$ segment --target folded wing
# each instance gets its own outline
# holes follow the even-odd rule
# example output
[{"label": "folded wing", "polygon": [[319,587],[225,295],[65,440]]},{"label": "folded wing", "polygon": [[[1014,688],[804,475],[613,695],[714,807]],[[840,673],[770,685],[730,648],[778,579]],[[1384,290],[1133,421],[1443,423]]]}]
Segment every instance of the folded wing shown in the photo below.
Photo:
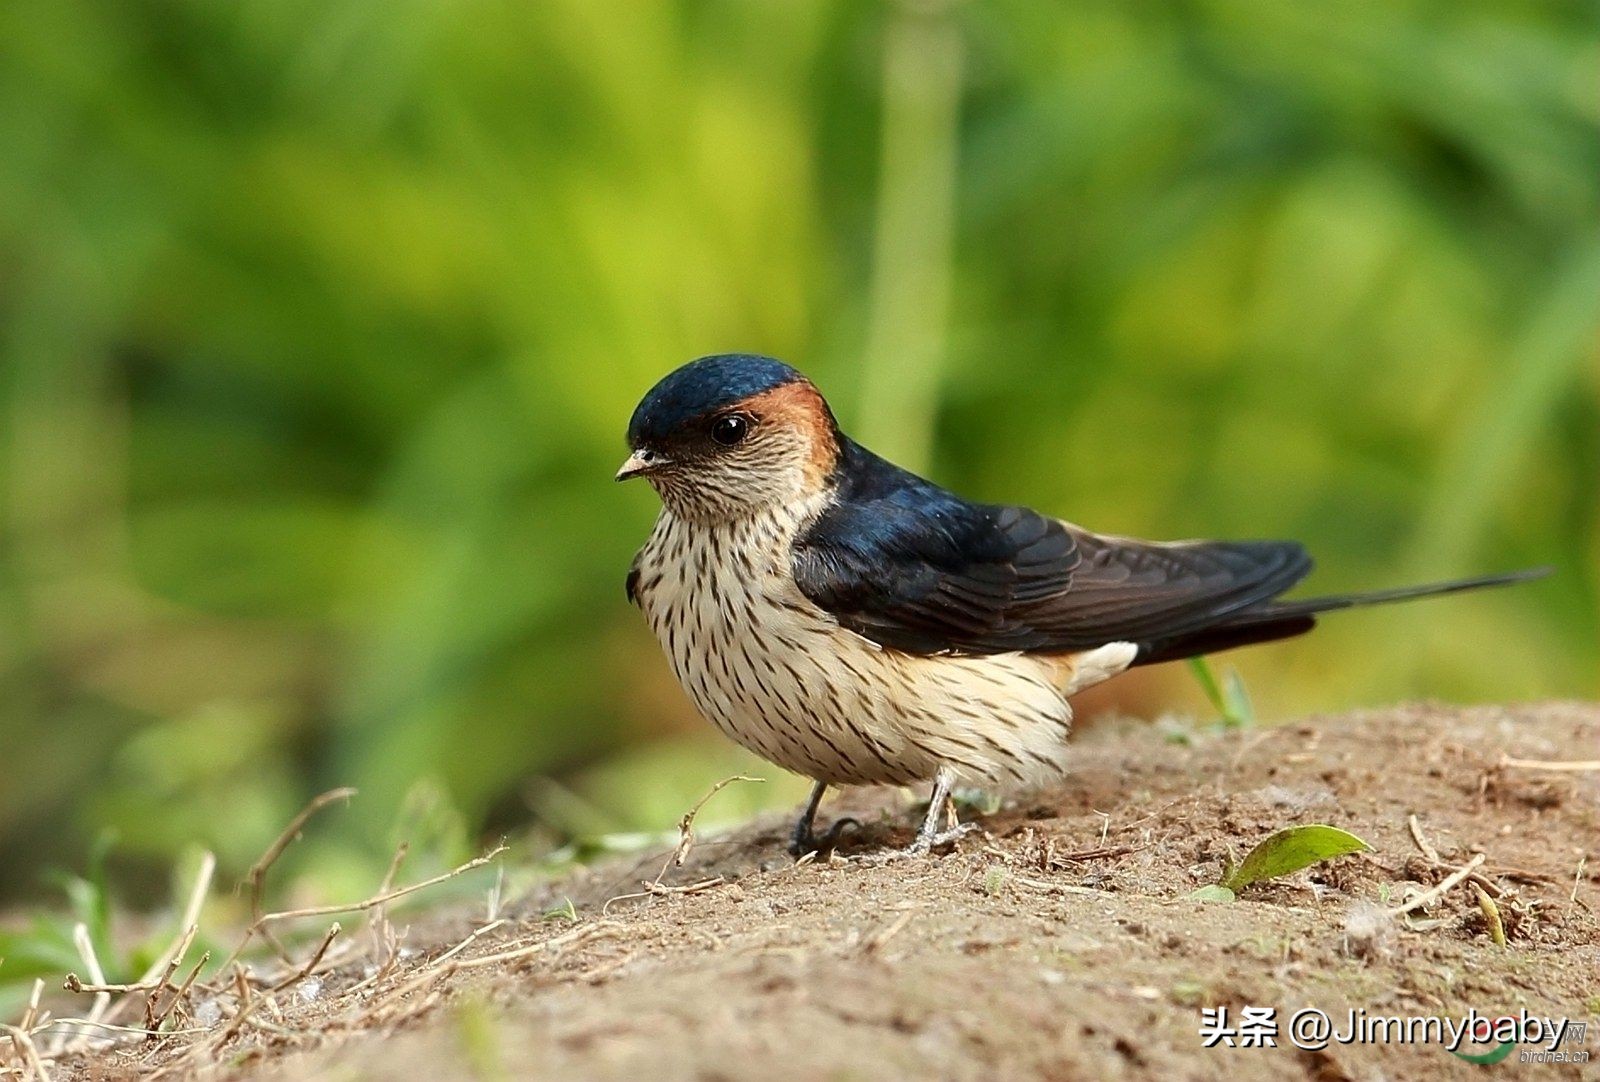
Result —
[{"label": "folded wing", "polygon": [[847,628],[887,647],[918,654],[1077,651],[1120,640],[1139,643],[1142,653],[1217,626],[1283,592],[1310,572],[1311,561],[1299,543],[1275,541],[1152,543],[1096,535],[1022,507],[969,503],[856,447],[849,482],[838,499],[796,540],[791,559],[800,590]]}]

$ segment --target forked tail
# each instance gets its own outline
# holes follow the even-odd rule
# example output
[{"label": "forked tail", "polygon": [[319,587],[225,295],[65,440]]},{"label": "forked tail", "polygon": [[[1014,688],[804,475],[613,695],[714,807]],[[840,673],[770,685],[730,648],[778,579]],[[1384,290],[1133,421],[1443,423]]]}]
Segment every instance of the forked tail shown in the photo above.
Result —
[{"label": "forked tail", "polygon": [[1311,630],[1318,614],[1354,607],[1395,602],[1518,583],[1544,577],[1552,571],[1548,566],[1511,572],[1394,589],[1285,601],[1274,601],[1229,614],[1213,625],[1169,638],[1140,643],[1134,666],[1176,660],[1252,644],[1292,637]]}]

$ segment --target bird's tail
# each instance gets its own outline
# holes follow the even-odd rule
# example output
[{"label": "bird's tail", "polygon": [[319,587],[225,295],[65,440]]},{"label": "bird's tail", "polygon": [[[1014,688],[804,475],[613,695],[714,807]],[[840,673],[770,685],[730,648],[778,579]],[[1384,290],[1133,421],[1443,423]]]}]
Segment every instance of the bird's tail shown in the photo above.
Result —
[{"label": "bird's tail", "polygon": [[1528,581],[1549,575],[1551,567],[1537,568],[1393,589],[1287,601],[1274,601],[1227,615],[1216,624],[1169,638],[1140,644],[1134,666],[1182,659],[1237,647],[1296,636],[1312,629],[1318,614],[1360,606],[1390,603]]}]

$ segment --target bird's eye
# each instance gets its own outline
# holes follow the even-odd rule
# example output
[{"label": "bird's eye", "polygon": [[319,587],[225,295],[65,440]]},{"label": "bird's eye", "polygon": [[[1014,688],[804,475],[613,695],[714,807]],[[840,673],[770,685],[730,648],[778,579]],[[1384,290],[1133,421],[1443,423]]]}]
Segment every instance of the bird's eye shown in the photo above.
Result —
[{"label": "bird's eye", "polygon": [[736,446],[747,437],[750,426],[750,419],[742,414],[726,414],[713,421],[710,431],[711,438],[720,445],[727,447]]}]

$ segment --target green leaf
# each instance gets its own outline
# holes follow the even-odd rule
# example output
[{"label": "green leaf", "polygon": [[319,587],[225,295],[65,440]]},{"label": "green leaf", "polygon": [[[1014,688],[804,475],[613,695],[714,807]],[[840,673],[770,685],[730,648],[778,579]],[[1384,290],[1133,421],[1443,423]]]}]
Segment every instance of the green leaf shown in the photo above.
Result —
[{"label": "green leaf", "polygon": [[1329,825],[1312,824],[1286,828],[1274,833],[1252,848],[1239,865],[1224,877],[1222,886],[1236,892],[1253,883],[1289,874],[1316,863],[1351,853],[1370,850],[1371,846],[1351,833]]},{"label": "green leaf", "polygon": [[1224,728],[1239,728],[1251,725],[1255,722],[1254,711],[1242,679],[1236,670],[1229,669],[1224,680],[1219,681],[1207,658],[1203,655],[1188,658],[1190,668],[1206,697],[1216,711]]},{"label": "green leaf", "polygon": [[1188,895],[1189,899],[1205,902],[1211,902],[1230,903],[1236,900],[1236,892],[1225,885],[1214,884],[1199,888]]},{"label": "green leaf", "polygon": [[0,986],[29,983],[37,976],[58,977],[70,969],[81,967],[81,960],[72,940],[72,921],[64,917],[37,916],[29,927],[10,931],[0,930],[0,955],[5,961],[4,969],[0,969]]},{"label": "green leaf", "polygon": [[1224,709],[1222,714],[1225,725],[1232,727],[1242,727],[1252,725],[1256,722],[1253,706],[1243,680],[1238,671],[1230,668],[1227,672],[1223,682]]},{"label": "green leaf", "polygon": [[1187,659],[1190,669],[1213,708],[1221,715],[1225,713],[1225,703],[1221,688],[1206,657],[1202,655]]}]

